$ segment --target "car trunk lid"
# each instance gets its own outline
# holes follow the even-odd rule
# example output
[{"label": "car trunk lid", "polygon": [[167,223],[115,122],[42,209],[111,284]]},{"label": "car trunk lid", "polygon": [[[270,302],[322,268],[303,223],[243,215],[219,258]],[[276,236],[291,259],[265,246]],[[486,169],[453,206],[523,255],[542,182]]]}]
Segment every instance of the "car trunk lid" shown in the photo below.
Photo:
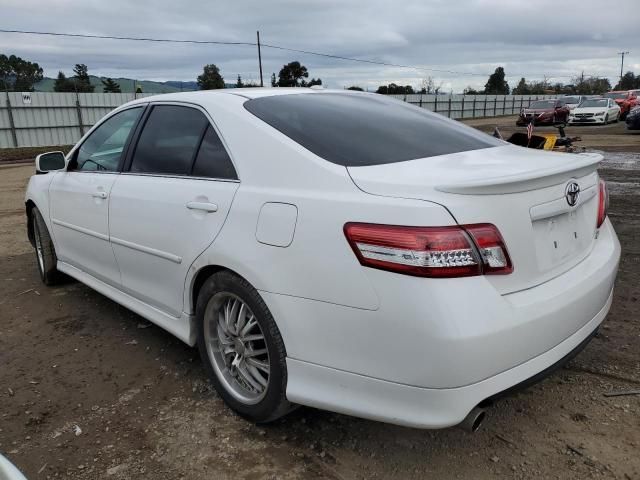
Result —
[{"label": "car trunk lid", "polygon": [[[570,154],[543,152],[507,145],[499,147],[383,165],[362,167],[347,167],[353,182],[362,190],[374,195],[419,199],[438,203],[447,208],[459,224],[492,223],[497,226],[503,236],[514,266],[513,274],[487,277],[501,293],[505,294],[526,289],[545,282],[570,269],[586,257],[592,248],[595,235],[598,200],[598,178],[596,170],[602,156],[595,154]],[[576,203],[573,207],[567,200],[567,188],[570,183],[576,183],[580,190]]]}]

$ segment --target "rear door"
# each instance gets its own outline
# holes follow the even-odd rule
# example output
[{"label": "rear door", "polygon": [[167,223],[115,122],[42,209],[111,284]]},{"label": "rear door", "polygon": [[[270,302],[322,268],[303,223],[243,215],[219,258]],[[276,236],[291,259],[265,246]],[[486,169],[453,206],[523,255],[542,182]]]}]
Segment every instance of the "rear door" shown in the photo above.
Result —
[{"label": "rear door", "polygon": [[123,289],[139,299],[174,316],[179,316],[183,309],[184,284],[188,269],[198,255],[212,243],[222,227],[239,184],[235,169],[216,129],[204,111],[194,106],[179,104],[154,104],[146,113],[143,125],[124,171],[119,177],[112,190],[109,210],[111,242],[121,272]]},{"label": "rear door", "polygon": [[50,211],[53,233],[56,243],[56,253],[59,259],[105,282],[115,286],[120,285],[120,274],[109,240],[109,231],[108,204],[112,186],[119,175],[118,171],[125,147],[132,132],[143,111],[143,105],[118,112],[106,120],[93,131],[73,153],[67,171],[56,174],[50,186]]}]

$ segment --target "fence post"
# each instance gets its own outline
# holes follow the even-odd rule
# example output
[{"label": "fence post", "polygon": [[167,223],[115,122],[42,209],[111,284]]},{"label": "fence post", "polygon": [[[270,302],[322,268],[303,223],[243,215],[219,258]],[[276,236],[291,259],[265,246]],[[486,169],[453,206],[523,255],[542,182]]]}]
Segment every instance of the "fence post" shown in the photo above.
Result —
[{"label": "fence post", "polygon": [[8,91],[6,91],[6,103],[9,120],[10,128],[14,147],[18,148],[17,134],[12,111],[11,104]]},{"label": "fence post", "polygon": [[497,95],[495,95],[494,98],[493,115],[491,116],[497,116]]},{"label": "fence post", "polygon": [[503,108],[502,115],[504,116],[506,112],[505,113],[506,105],[506,95],[504,95],[503,98]]},{"label": "fence post", "polygon": [[464,110],[465,104],[465,95],[463,94],[462,104],[461,109],[461,119],[464,119],[464,115],[465,109]]},{"label": "fence post", "polygon": [[437,113],[438,111],[438,107],[437,109],[438,103],[438,95],[436,94],[434,101],[434,113]]},{"label": "fence post", "polygon": [[78,121],[78,124],[80,132],[80,137],[84,136],[84,128],[82,115],[78,92],[76,90],[76,109]]},{"label": "fence post", "polygon": [[449,95],[448,102],[448,118],[451,118],[451,105],[452,101],[451,99],[451,95]]},{"label": "fence post", "polygon": [[487,96],[485,93],[484,99],[483,116],[484,117],[486,117],[487,100]]},{"label": "fence post", "polygon": [[523,109],[523,105],[524,97],[521,97],[520,110],[521,113]]},{"label": "fence post", "polygon": [[473,107],[472,118],[475,118],[476,116],[476,96],[474,95],[473,103]]},{"label": "fence post", "polygon": [[422,108],[422,94],[420,94],[419,105],[420,108]]}]

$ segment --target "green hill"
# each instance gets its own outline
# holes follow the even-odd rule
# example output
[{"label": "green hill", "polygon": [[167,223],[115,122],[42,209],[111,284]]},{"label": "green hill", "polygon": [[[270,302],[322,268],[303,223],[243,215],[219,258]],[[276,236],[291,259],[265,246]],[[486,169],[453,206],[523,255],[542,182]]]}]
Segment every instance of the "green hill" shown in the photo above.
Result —
[{"label": "green hill", "polygon": [[[182,91],[178,86],[182,82],[169,81],[171,82],[159,82],[144,80],[137,80],[126,78],[113,78],[120,85],[122,93],[130,93],[134,92],[134,86],[141,86],[143,93],[170,93]],[[53,92],[55,80],[54,78],[45,77],[43,80],[34,85],[34,90],[42,92]],[[101,92],[104,90],[101,80],[107,77],[90,76],[91,85],[95,85],[95,92]],[[183,90],[193,90],[193,82],[184,82]]]}]

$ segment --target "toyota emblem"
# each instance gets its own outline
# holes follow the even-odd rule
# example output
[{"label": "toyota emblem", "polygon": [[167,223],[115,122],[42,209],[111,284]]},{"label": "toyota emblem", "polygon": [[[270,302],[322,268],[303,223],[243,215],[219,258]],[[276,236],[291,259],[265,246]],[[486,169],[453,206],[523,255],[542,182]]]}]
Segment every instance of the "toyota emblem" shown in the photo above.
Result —
[{"label": "toyota emblem", "polygon": [[567,202],[569,206],[575,206],[578,202],[579,197],[580,193],[580,185],[576,182],[571,182],[566,185],[565,191],[565,197]]}]

